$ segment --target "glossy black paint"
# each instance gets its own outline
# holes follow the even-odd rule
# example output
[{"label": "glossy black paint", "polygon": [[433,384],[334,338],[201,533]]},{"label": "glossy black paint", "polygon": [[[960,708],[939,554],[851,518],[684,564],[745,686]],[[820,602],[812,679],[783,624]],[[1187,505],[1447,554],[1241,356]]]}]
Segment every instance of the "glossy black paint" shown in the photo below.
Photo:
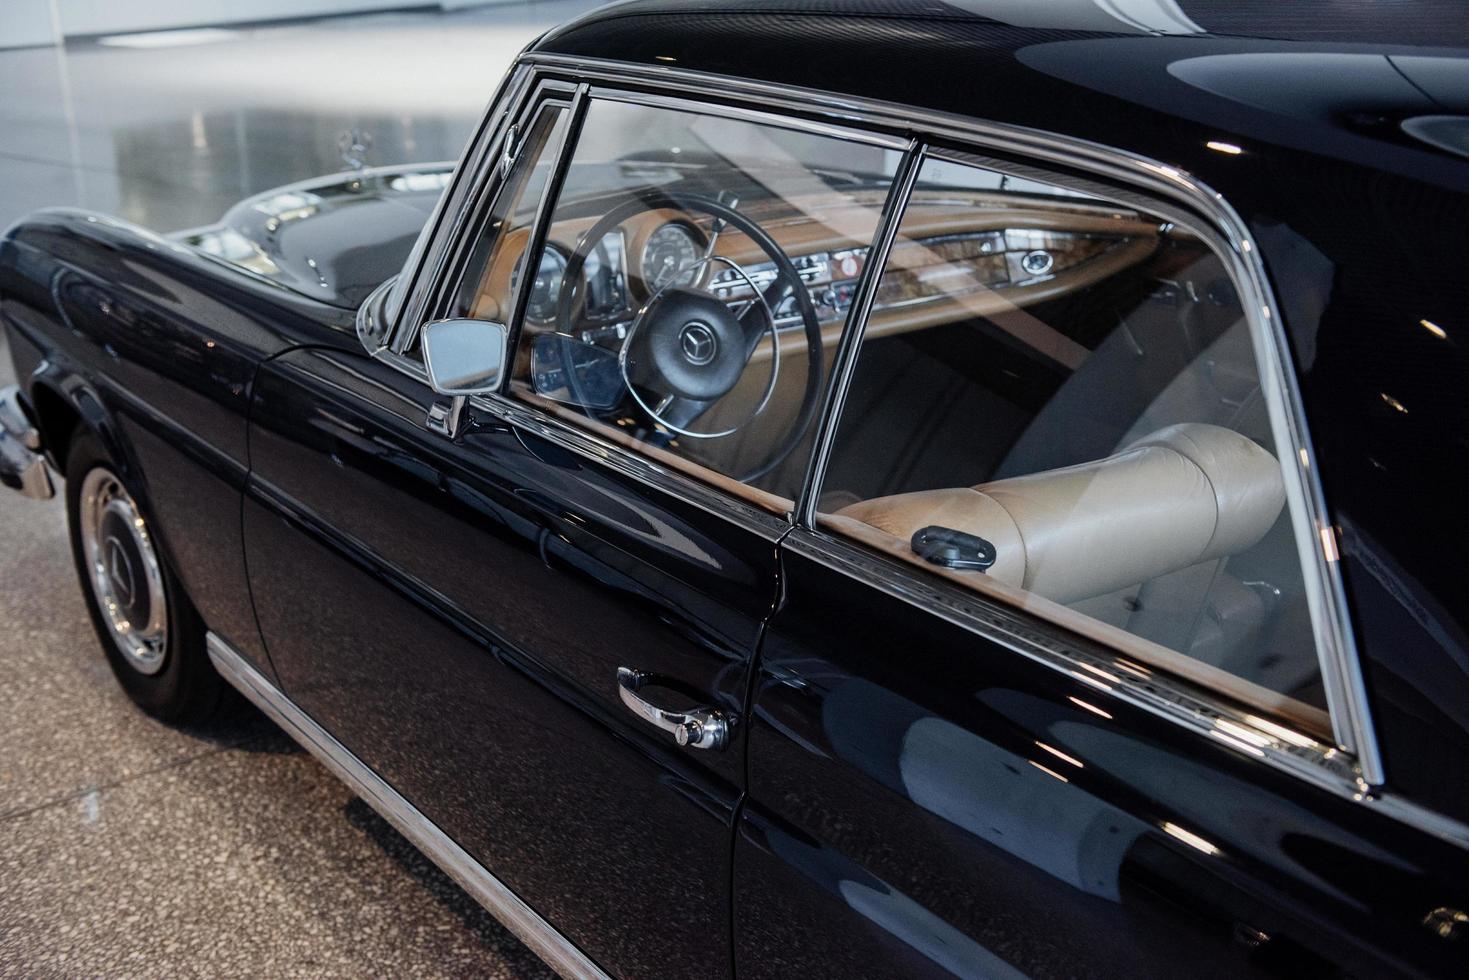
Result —
[{"label": "glossy black paint", "polygon": [[[365,199],[293,225],[275,281],[106,218],[69,211],[39,214],[0,241],[0,307],[18,372],[54,454],[80,419],[109,441],[203,616],[370,765],[609,970],[630,975],[1326,975],[1466,974],[1466,938],[1440,929],[1444,910],[1469,909],[1469,857],[1456,845],[1193,735],[776,544],[780,525],[729,521],[481,408],[454,441],[424,428],[433,396],[422,382],[360,353],[347,309],[405,256],[428,197],[407,205]],[[1468,29],[1454,4],[1180,4],[1203,30],[1165,35],[1107,27],[1094,4],[999,4],[985,17],[946,3],[671,3],[639,1],[587,18],[540,41],[539,51],[689,69],[865,96],[1091,139],[1192,171],[1243,214],[1264,255],[1287,321],[1393,788],[1450,816],[1469,817],[1469,648],[1459,567],[1466,543],[1457,477],[1465,468],[1468,276],[1461,275],[1469,213],[1469,163],[1404,134],[1406,116],[1469,112]],[[615,667],[657,670],[741,719],[726,753],[682,752],[616,703]],[[270,235],[227,218],[222,225],[261,245]]]},{"label": "glossy black paint", "polygon": [[[1469,276],[1462,273],[1469,214],[1469,160],[1415,140],[1400,129],[1402,119],[1425,114],[1469,114],[1469,18],[1459,3],[1180,3],[1202,32],[1156,35],[1126,30],[1089,2],[995,5],[991,8],[878,0],[797,4],[786,0],[687,3],[632,0],[552,32],[535,47],[544,52],[695,70],[869,98],[1062,133],[1162,161],[1200,177],[1240,212],[1261,247],[1285,315],[1332,519],[1342,528],[1339,546],[1391,784],[1435,809],[1469,819],[1469,771],[1453,762],[1469,754],[1469,606],[1460,582],[1469,536],[1459,484],[1469,465],[1469,412],[1461,388],[1469,368]],[[1239,154],[1210,149],[1210,142],[1238,147]],[[1444,330],[1446,340],[1422,326],[1423,319]]]},{"label": "glossy black paint", "polygon": [[263,670],[270,667],[256,630],[245,572],[238,514],[248,461],[246,419],[250,386],[259,361],[304,339],[332,336],[351,343],[351,318],[257,279],[235,273],[189,248],[123,222],[77,211],[42,212],[9,231],[0,247],[0,295],[18,377],[27,382],[27,395],[55,464],[64,470],[66,441],[82,419],[99,434],[124,469],[131,491],[147,508],[162,548],[206,621],[236,644]]},{"label": "glossy black paint", "polygon": [[[684,504],[480,410],[454,441],[424,428],[432,395],[422,383],[360,354],[301,348],[270,361],[257,381],[251,430],[252,471],[245,509],[246,547],[260,626],[286,692],[602,966],[620,975],[722,976],[728,973],[727,846],[742,775],[743,722],[724,752],[686,752],[620,705],[615,679],[620,666],[661,674],[670,684],[643,692],[668,708],[717,705],[739,719],[757,632],[775,598],[775,528],[759,534]],[[656,923],[655,929],[627,929],[628,922]]]},{"label": "glossy black paint", "polygon": [[1422,927],[1425,916],[1469,899],[1469,856],[1291,777],[1267,771],[1240,753],[1115,700],[1081,672],[1069,677],[930,615],[783,545],[784,601],[763,642],[754,706],[748,793],[735,858],[736,966],[740,977],[956,974],[962,976],[1385,976],[1423,972],[1461,976],[1469,952]]}]

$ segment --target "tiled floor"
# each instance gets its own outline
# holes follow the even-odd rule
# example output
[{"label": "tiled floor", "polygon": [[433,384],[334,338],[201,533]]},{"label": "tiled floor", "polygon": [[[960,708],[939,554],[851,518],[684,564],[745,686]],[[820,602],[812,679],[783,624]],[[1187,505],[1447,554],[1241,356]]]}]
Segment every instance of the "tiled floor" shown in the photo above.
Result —
[{"label": "tiled floor", "polygon": [[[138,713],[117,689],[95,643],[70,564],[62,503],[31,501],[0,492],[0,975],[540,976],[545,968],[476,904],[312,760],[261,719],[199,732],[171,730]],[[0,52],[0,226],[44,205],[85,206],[166,231],[213,221],[232,201],[265,188],[340,168],[338,134],[353,127],[371,134],[370,164],[455,158],[499,77],[517,50],[549,25],[594,5],[580,0],[553,0],[451,14],[400,14],[239,31],[206,45],[149,49],[87,45]],[[0,342],[0,385],[11,381],[8,354]]]}]

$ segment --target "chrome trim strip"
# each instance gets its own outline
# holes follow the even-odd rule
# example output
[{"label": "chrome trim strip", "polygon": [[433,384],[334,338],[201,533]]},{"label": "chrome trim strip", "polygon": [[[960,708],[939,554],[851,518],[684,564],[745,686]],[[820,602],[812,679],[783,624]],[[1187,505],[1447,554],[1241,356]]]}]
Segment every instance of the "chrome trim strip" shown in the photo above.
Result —
[{"label": "chrome trim strip", "polygon": [[809,527],[814,526],[817,501],[824,481],[837,427],[848,392],[853,370],[892,244],[896,239],[909,199],[926,156],[927,148],[913,141],[896,171],[878,227],[868,251],[853,300],[849,308],[833,359],[827,397],[818,421],[811,454],[794,515],[796,523]]},{"label": "chrome trim strip", "polygon": [[781,543],[783,547],[983,637],[1117,699],[1210,738],[1235,751],[1254,756],[1339,796],[1360,800],[1370,791],[1351,755],[1281,724],[1252,714],[1205,690],[1137,663],[1104,644],[1075,636],[1062,628],[981,595],[944,582],[908,574],[892,560],[866,550],[861,545],[818,531],[798,527]]},{"label": "chrome trim strip", "polygon": [[1063,628],[949,583],[912,575],[895,561],[862,548],[859,544],[822,532],[796,527],[781,546],[968,630],[1137,708],[1211,738],[1236,751],[1262,759],[1266,764],[1383,815],[1469,851],[1469,825],[1400,796],[1369,786],[1353,756],[1270,719],[1255,716],[1204,688],[1167,676],[1150,681],[1147,669],[1106,645],[1072,635]]},{"label": "chrome trim strip", "polygon": [[[555,209],[578,142],[587,107],[587,84],[578,86],[568,107],[562,109],[566,123],[554,152],[552,169],[542,190],[530,228],[530,235],[523,255],[521,279],[511,300],[511,315],[506,321],[510,335],[509,350],[513,352],[518,347],[523,316],[530,299],[538,273],[531,265],[531,256],[539,263],[545,249]],[[501,188],[487,213],[492,213],[499,196],[508,185],[508,175],[501,178]],[[558,103],[542,101],[536,112],[544,112],[544,105]],[[516,167],[523,165],[523,161],[516,160]],[[508,384],[510,371],[503,382]]]},{"label": "chrome trim strip", "polygon": [[207,649],[212,662],[221,675],[364,800],[558,973],[567,978],[604,978],[609,976],[404,798],[275,687],[223,639],[212,632],[207,635]]},{"label": "chrome trim strip", "polygon": [[[1293,523],[1311,530],[1310,540],[1297,540],[1330,715],[1339,748],[1356,756],[1366,782],[1382,786],[1385,776],[1337,562],[1337,544],[1317,472],[1296,378],[1288,365],[1282,319],[1270,289],[1260,253],[1241,218],[1220,194],[1177,168],[1126,151],[1042,131],[885,102],[670,67],[654,67],[530,51],[521,63],[611,83],[642,84],[703,97],[750,101],[761,107],[821,115],[851,124],[884,127],[899,132],[918,131],[976,147],[1086,171],[1181,203],[1222,233],[1221,257],[1239,288],[1262,371],[1262,386],[1274,432],[1285,436],[1295,455],[1282,466]],[[1046,177],[1064,186],[1065,176]]]}]

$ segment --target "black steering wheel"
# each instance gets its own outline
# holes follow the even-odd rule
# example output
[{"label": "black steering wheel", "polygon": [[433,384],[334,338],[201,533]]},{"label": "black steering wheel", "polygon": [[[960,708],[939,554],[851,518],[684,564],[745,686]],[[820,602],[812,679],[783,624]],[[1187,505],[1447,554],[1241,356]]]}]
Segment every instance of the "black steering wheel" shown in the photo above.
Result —
[{"label": "black steering wheel", "polygon": [[[679,283],[690,272],[657,290],[632,318],[618,357],[629,394],[653,420],[674,432],[695,438],[717,438],[733,434],[762,412],[774,386],[780,356],[773,311],[792,294],[804,325],[808,363],[805,389],[796,419],[782,440],[758,466],[736,478],[746,483],[768,473],[796,450],[817,412],[823,368],[823,346],[819,319],[809,293],[789,257],[761,226],[721,201],[699,194],[652,188],[612,208],[580,237],[564,268],[556,309],[557,332],[572,335],[581,315],[576,289],[590,253],[611,231],[640,212],[664,209],[707,214],[717,222],[738,228],[766,254],[776,266],[776,277],[761,291],[739,265],[724,257],[707,257],[700,262],[719,261],[737,270],[757,295],[738,315],[712,291]],[[771,379],[762,403],[744,420],[723,432],[701,433],[687,427],[735,387],[763,337],[769,335],[774,346]],[[648,405],[634,389],[634,385],[658,395],[656,407]]]}]

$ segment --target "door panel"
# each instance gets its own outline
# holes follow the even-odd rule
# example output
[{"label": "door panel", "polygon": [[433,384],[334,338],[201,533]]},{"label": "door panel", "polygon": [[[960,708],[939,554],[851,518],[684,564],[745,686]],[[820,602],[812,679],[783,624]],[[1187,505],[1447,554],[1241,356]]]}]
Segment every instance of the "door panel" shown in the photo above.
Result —
[{"label": "door panel", "polygon": [[1435,909],[1465,907],[1464,853],[1114,698],[1096,681],[1063,674],[890,595],[830,566],[796,532],[782,548],[786,595],[762,645],[750,739],[750,784],[735,851],[736,969],[742,979],[790,975],[1138,976],[1381,975],[1425,969],[1462,975],[1464,951],[1423,925]]},{"label": "door panel", "polygon": [[452,442],[422,426],[434,397],[421,382],[358,355],[301,349],[270,362],[257,384],[251,435],[254,469],[244,518],[249,568],[262,629],[286,693],[606,970],[623,975],[725,975],[729,969],[727,885],[730,824],[742,777],[743,725],[723,752],[679,749],[669,735],[636,718],[619,701],[615,671],[623,666],[659,674],[678,690],[644,689],[646,697],[689,708],[696,698],[737,716],[758,626],[774,599],[776,529],[759,534],[667,496],[541,436],[474,410],[460,439]]}]

